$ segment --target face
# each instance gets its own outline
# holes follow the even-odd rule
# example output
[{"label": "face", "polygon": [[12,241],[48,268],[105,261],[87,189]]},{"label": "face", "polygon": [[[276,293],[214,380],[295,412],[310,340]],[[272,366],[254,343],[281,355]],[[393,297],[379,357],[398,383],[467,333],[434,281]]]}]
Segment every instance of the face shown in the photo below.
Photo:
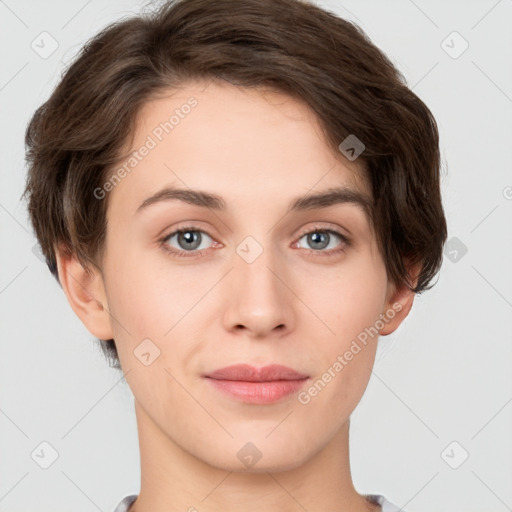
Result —
[{"label": "face", "polygon": [[[244,467],[238,451],[258,449],[264,456],[254,470],[291,468],[303,463],[336,436],[361,398],[372,372],[377,340],[374,333],[389,316],[391,287],[362,201],[370,195],[359,161],[351,162],[328,148],[314,114],[307,106],[283,94],[212,82],[208,85],[195,83],[146,104],[140,113],[132,148],[140,156],[108,185],[108,226],[102,270],[112,332],[124,371],[142,421],[161,432],[166,439],[213,466],[239,471]],[[301,375],[259,375],[267,384],[241,382],[247,375],[213,379],[213,372],[238,363],[258,368],[283,364]],[[330,200],[299,202],[298,198],[334,191]]]}]

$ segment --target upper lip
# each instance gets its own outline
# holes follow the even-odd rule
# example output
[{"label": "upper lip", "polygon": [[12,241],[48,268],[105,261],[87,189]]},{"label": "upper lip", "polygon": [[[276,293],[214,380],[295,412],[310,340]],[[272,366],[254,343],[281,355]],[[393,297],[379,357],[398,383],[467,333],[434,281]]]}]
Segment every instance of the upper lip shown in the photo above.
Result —
[{"label": "upper lip", "polygon": [[267,382],[279,380],[301,380],[309,377],[286,366],[274,364],[258,368],[247,364],[238,364],[216,370],[205,375],[205,377],[220,380],[246,381],[249,382]]}]

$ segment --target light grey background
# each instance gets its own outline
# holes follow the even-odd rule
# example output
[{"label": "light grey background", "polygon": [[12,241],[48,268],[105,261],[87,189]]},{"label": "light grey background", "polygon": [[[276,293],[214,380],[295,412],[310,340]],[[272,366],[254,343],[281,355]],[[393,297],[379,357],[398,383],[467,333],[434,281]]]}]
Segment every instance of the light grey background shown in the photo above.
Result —
[{"label": "light grey background", "polygon": [[[436,287],[416,299],[411,315],[394,335],[381,339],[374,374],[352,420],[351,456],[355,486],[360,492],[381,493],[408,512],[433,511],[512,511],[512,275],[511,271],[512,239],[512,0],[450,1],[402,0],[331,0],[318,3],[359,24],[404,74],[413,90],[427,103],[439,123],[443,160],[443,196],[451,240]],[[108,367],[92,338],[75,316],[56,282],[32,250],[36,241],[27,222],[25,204],[20,201],[25,176],[23,136],[29,118],[57,84],[63,68],[87,39],[110,22],[138,11],[143,2],[132,0],[101,2],[97,0],[50,1],[0,0],[0,107],[1,111],[0,264],[0,511],[111,511],[123,496],[139,491],[139,453],[132,393],[120,374]],[[58,49],[46,59],[38,55],[30,45],[45,30],[58,42]],[[30,455],[46,440],[58,453],[58,459],[46,470]],[[449,466],[459,465],[466,450],[469,456],[456,470]],[[458,57],[466,42],[470,46]],[[43,446],[46,458],[51,450]]]}]

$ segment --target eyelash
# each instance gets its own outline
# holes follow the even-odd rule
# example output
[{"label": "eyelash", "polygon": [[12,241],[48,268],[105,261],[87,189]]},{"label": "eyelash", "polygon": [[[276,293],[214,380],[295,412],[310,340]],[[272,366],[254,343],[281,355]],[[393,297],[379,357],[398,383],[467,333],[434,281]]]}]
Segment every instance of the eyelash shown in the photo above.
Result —
[{"label": "eyelash", "polygon": [[[179,250],[172,248],[170,248],[167,242],[171,237],[177,234],[190,231],[203,233],[214,239],[211,235],[202,229],[201,229],[196,226],[190,225],[179,228],[159,240],[161,246],[164,251],[178,257],[203,257],[209,249],[189,251]],[[301,234],[297,241],[301,240],[306,235],[318,232],[333,234],[340,238],[342,243],[340,248],[328,250],[329,251],[321,250],[305,249],[309,255],[313,253],[321,257],[329,257],[345,251],[351,244],[350,238],[336,230],[315,226],[313,228]]]}]

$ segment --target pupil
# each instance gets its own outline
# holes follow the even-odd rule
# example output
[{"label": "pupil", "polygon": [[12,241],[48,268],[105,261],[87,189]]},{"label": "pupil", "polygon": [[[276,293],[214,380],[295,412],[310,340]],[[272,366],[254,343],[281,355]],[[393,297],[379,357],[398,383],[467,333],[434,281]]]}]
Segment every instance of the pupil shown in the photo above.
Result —
[{"label": "pupil", "polygon": [[324,248],[328,245],[328,241],[324,239],[324,242],[320,241],[320,238],[323,237],[327,238],[327,233],[319,232],[314,233],[309,235],[309,240],[313,247],[319,249]]},{"label": "pupil", "polygon": [[[184,231],[186,232],[181,232],[179,236],[179,241],[181,245],[182,240],[185,244],[192,244],[193,246],[194,247],[188,247],[189,249],[193,249],[197,248],[200,244],[200,238],[198,233],[193,231]],[[196,241],[195,246],[194,244]]]}]

